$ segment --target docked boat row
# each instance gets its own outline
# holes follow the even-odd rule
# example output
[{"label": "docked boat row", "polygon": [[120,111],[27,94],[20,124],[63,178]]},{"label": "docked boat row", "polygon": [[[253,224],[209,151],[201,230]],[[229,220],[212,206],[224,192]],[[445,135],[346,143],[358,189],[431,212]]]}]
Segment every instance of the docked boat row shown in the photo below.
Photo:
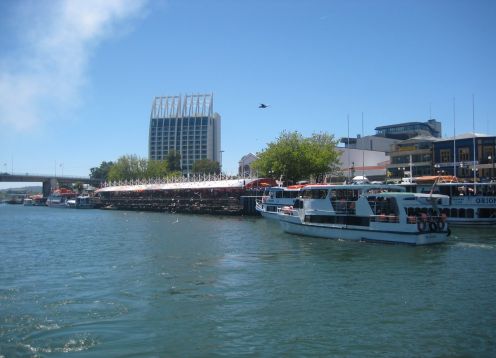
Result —
[{"label": "docked boat row", "polygon": [[423,245],[444,242],[450,234],[446,217],[439,214],[439,206],[447,204],[449,200],[448,196],[437,194],[408,193],[402,186],[365,184],[363,185],[308,185],[301,189],[298,198],[294,199],[293,204],[278,207],[276,212],[267,213],[269,198],[265,198],[265,203],[260,202],[257,206],[263,216],[278,220],[283,230],[289,233],[316,237],[362,241],[401,243],[416,245]]},{"label": "docked boat row", "polygon": [[440,206],[440,210],[447,218],[451,226],[489,226],[496,225],[496,182],[478,183],[473,183],[459,182],[456,177],[448,176],[428,176],[426,177],[419,177],[401,184],[408,192],[417,193],[431,193],[447,195],[450,198],[448,203]]}]

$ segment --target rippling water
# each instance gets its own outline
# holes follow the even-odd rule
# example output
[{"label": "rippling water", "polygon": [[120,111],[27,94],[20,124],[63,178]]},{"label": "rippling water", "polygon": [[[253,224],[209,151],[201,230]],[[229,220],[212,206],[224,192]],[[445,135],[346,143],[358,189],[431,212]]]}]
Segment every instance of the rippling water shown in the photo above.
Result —
[{"label": "rippling water", "polygon": [[276,224],[257,218],[201,216],[138,212],[61,209],[0,205],[0,357],[33,356],[56,356],[75,351],[82,357],[141,356],[153,357],[176,356],[355,356],[359,357],[398,356],[496,357],[496,235],[494,231],[456,231],[448,243],[427,247],[417,247],[350,242],[294,236],[282,233]]}]

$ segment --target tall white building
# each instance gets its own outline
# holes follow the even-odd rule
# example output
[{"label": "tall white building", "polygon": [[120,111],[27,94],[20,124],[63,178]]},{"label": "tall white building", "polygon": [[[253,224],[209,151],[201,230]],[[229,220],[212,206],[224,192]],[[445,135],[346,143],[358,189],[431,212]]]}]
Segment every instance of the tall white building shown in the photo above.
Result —
[{"label": "tall white building", "polygon": [[149,141],[149,160],[165,160],[170,151],[175,151],[181,155],[181,167],[184,173],[190,172],[194,162],[203,159],[208,159],[216,161],[221,165],[221,119],[219,114],[213,112],[213,94],[198,94],[194,95],[176,96],[155,97],[153,101],[150,118]]}]

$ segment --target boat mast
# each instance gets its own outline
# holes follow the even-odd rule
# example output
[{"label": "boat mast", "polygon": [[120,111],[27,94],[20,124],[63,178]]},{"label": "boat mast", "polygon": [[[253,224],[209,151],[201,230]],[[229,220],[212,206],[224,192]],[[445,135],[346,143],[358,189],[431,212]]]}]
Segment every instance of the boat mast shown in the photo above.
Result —
[{"label": "boat mast", "polygon": [[351,178],[350,160],[350,140],[349,123],[349,113],[347,116],[347,134],[348,140],[347,138],[348,146],[348,156],[347,154],[348,162],[348,179],[347,183],[349,183]]},{"label": "boat mast", "polygon": [[475,151],[476,149],[475,130],[475,103],[474,96],[472,93],[472,110],[473,134],[473,171],[474,191],[474,195],[476,195],[476,189],[477,191],[476,182],[476,176],[477,172],[476,167],[476,155]]},{"label": "boat mast", "polygon": [[[362,149],[362,180],[365,177],[364,172],[364,160],[365,154],[363,146]],[[361,131],[362,133],[362,140],[363,142],[364,130],[364,115],[362,111]]]},{"label": "boat mast", "polygon": [[455,111],[455,97],[453,97],[453,176],[455,177],[457,176],[456,169],[456,132],[455,123],[456,125],[455,118],[456,120]]}]

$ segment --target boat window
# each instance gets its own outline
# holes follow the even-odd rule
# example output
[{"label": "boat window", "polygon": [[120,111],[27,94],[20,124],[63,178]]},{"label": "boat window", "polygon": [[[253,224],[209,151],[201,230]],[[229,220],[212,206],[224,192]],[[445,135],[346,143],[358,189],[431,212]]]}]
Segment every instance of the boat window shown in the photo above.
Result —
[{"label": "boat window", "polygon": [[389,215],[398,216],[398,207],[396,202],[396,198],[391,197],[371,196],[367,198],[370,206],[375,216],[376,215]]},{"label": "boat window", "polygon": [[480,208],[479,211],[479,218],[496,218],[496,208]]},{"label": "boat window", "polygon": [[379,188],[371,188],[366,190],[365,193],[370,194],[378,194],[386,192],[403,192],[406,190],[403,188],[395,188],[393,187],[389,188],[381,187]]},{"label": "boat window", "polygon": [[284,191],[283,194],[284,198],[297,198],[299,193],[298,191]]},{"label": "boat window", "polygon": [[451,210],[451,214],[450,217],[458,217],[458,210],[456,208],[452,208]]},{"label": "boat window", "polygon": [[360,191],[356,189],[335,189],[330,192],[330,199],[332,206],[337,213],[347,214],[350,215],[355,215],[355,211],[356,203],[359,197]]},{"label": "boat window", "polygon": [[283,191],[277,191],[275,197],[278,198],[282,198],[283,196]]},{"label": "boat window", "polygon": [[463,208],[459,209],[459,210],[458,214],[460,218],[465,218],[466,216],[465,210],[466,209]]},{"label": "boat window", "polygon": [[474,218],[474,209],[467,209],[466,212],[466,217],[469,218]]},{"label": "boat window", "polygon": [[327,196],[328,190],[326,189],[306,189],[308,190],[303,190],[302,195],[303,198],[308,199],[325,199]]}]

